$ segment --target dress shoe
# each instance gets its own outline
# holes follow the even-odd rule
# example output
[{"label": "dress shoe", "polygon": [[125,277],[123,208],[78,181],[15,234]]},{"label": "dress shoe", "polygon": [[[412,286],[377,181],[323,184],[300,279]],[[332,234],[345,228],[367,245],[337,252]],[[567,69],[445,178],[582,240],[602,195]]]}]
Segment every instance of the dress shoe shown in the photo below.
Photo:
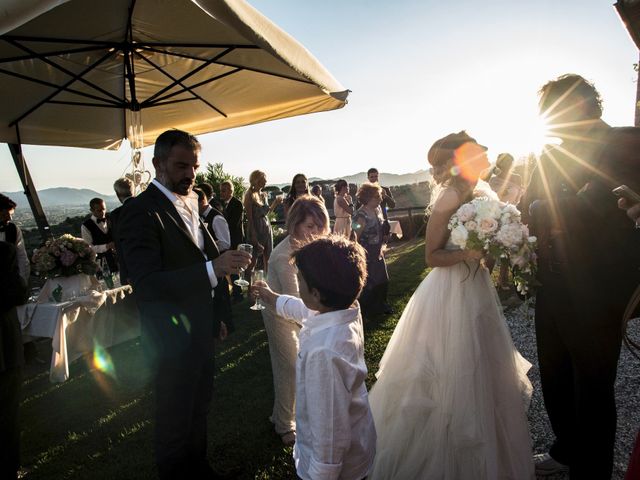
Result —
[{"label": "dress shoe", "polygon": [[561,463],[552,458],[549,453],[540,454],[534,455],[535,472],[537,477],[544,477],[569,472],[569,466]]}]

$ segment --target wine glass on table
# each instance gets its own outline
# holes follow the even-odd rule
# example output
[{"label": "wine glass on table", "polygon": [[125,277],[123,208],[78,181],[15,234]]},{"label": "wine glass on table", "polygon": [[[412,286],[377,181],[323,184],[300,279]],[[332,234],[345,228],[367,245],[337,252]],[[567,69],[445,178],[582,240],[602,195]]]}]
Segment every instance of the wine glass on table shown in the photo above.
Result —
[{"label": "wine glass on table", "polygon": [[[239,278],[234,281],[234,284],[244,288],[249,286],[249,282],[244,278],[244,273],[245,269],[239,266],[238,271],[238,276]],[[251,244],[242,243],[238,245],[237,250],[246,252],[252,255],[253,247]]]},{"label": "wine glass on table", "polygon": [[[259,282],[265,282],[265,277],[264,270],[259,270],[257,269],[252,271],[251,278],[251,284],[254,285]],[[255,291],[255,304],[250,307],[251,310],[264,310],[265,306],[262,304],[261,300],[257,291]]]}]

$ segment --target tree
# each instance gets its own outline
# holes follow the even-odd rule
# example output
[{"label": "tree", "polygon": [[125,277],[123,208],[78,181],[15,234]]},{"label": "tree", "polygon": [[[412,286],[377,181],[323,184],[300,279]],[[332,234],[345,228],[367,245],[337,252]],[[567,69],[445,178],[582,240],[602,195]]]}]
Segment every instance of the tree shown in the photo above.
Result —
[{"label": "tree", "polygon": [[207,163],[205,172],[198,173],[196,176],[196,184],[205,182],[211,184],[218,199],[220,195],[220,184],[224,181],[229,181],[233,184],[234,190],[234,196],[242,201],[245,190],[244,181],[243,177],[237,177],[225,172],[223,167],[223,163]]}]

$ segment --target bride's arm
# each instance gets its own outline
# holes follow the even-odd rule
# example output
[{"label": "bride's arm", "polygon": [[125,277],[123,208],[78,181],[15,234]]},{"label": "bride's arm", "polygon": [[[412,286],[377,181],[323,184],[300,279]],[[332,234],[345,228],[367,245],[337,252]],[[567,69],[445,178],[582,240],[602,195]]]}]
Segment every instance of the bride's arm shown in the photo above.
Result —
[{"label": "bride's arm", "polygon": [[426,228],[425,255],[426,264],[431,267],[444,267],[453,265],[468,260],[482,258],[483,254],[481,251],[467,250],[446,250],[445,246],[449,236],[448,223],[450,218],[456,211],[461,203],[459,195],[455,189],[447,188],[442,193],[435,203]]}]

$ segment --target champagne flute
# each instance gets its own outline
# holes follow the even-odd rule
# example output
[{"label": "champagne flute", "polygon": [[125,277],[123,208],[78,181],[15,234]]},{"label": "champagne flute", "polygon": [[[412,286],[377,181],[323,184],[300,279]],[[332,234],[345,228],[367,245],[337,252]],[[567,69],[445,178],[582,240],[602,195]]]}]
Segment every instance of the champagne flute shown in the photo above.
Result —
[{"label": "champagne flute", "polygon": [[[252,285],[254,285],[258,282],[265,282],[265,277],[264,270],[256,270],[258,269],[252,271],[251,280]],[[265,306],[262,303],[258,293],[255,293],[256,297],[255,304],[250,307],[251,310],[264,310]]]},{"label": "champagne flute", "polygon": [[[249,286],[249,282],[244,278],[244,273],[245,269],[239,266],[238,270],[238,274],[239,278],[234,281],[234,284],[241,287],[245,287]],[[246,252],[252,255],[253,248],[254,247],[250,244],[243,243],[238,245],[237,250]]]}]

